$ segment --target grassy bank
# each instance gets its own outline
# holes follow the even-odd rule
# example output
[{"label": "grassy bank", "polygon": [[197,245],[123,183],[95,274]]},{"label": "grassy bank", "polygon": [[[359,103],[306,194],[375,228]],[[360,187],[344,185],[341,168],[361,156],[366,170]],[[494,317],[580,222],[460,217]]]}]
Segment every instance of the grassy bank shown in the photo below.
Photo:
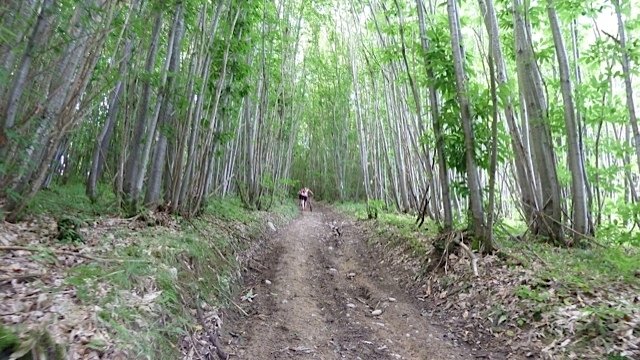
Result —
[{"label": "grassy bank", "polygon": [[[198,334],[205,335],[216,326],[218,309],[232,305],[232,295],[240,277],[242,254],[271,231],[268,222],[279,228],[298,214],[294,202],[280,204],[268,212],[247,211],[236,198],[212,199],[203,215],[191,220],[149,210],[134,218],[124,219],[108,200],[94,205],[84,198],[81,186],[70,186],[40,193],[30,209],[33,216],[20,224],[4,224],[0,231],[7,246],[24,249],[1,252],[0,265],[15,269],[0,286],[0,316],[3,326],[0,330],[0,351],[7,353],[15,351],[36,356],[47,352],[47,346],[39,338],[44,333],[58,343],[68,358],[89,358],[93,357],[149,359],[176,359],[193,350]],[[75,219],[78,237],[59,238],[60,221],[62,217]],[[10,314],[9,307],[20,310]]]},{"label": "grassy bank", "polygon": [[440,269],[435,272],[426,272],[424,264],[433,250],[432,243],[438,228],[427,223],[423,229],[416,229],[414,217],[402,214],[380,213],[377,220],[367,220],[366,206],[361,204],[342,204],[337,206],[343,212],[359,219],[361,224],[372,231],[371,244],[387,250],[388,256],[410,258],[415,264],[414,271],[423,292],[422,297],[431,304],[430,312],[451,325],[451,329],[467,329],[470,323],[479,331],[462,333],[460,337],[469,342],[494,340],[510,346],[517,352],[537,354],[544,358],[588,358],[631,359],[640,357],[640,268],[640,252],[638,248],[606,239],[593,243],[590,248],[560,248],[541,242],[509,235],[506,231],[517,234],[514,226],[499,225],[496,230],[497,253],[480,258],[480,277],[472,277],[469,260],[463,252],[452,253],[446,258],[447,270]]}]

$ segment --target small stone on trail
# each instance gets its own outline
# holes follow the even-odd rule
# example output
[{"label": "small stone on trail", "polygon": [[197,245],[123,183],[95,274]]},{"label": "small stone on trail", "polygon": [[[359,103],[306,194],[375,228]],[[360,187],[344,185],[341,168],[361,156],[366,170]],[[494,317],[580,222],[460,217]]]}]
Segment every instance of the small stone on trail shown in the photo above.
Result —
[{"label": "small stone on trail", "polygon": [[390,297],[387,299],[391,302],[395,302],[398,300],[394,299],[396,298]]},{"label": "small stone on trail", "polygon": [[288,300],[284,299],[282,302],[282,304],[287,304],[288,302]]},{"label": "small stone on trail", "polygon": [[356,308],[356,305],[352,303],[348,303],[345,305],[349,308]]},{"label": "small stone on trail", "polygon": [[263,282],[267,285],[271,285],[271,281],[267,279]]},{"label": "small stone on trail", "polygon": [[267,225],[271,231],[275,232],[276,230],[276,229],[275,225],[271,222],[269,222],[271,221],[267,222]]},{"label": "small stone on trail", "polygon": [[371,314],[374,316],[378,316],[382,314],[382,310],[378,309],[374,310],[373,310]]},{"label": "small stone on trail", "polygon": [[331,268],[328,270],[329,272],[334,274],[338,272],[338,270],[334,268]]},{"label": "small stone on trail", "polygon": [[347,278],[351,279],[355,277],[356,275],[356,273],[355,272],[351,272],[347,274]]}]

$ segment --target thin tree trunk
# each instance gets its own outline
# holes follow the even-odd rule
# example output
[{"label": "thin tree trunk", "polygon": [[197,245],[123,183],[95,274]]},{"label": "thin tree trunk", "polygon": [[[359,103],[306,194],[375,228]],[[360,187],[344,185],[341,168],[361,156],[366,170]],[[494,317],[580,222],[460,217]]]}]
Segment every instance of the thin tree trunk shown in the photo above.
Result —
[{"label": "thin tree trunk", "polygon": [[542,195],[542,201],[536,217],[533,232],[548,237],[553,241],[564,243],[562,224],[562,200],[559,181],[557,175],[555,156],[549,127],[547,121],[545,96],[542,87],[540,74],[535,60],[523,14],[523,9],[520,0],[514,0],[513,9],[515,28],[516,62],[518,72],[519,86],[524,98],[524,103],[530,126],[531,136],[537,140],[532,142],[535,164],[534,170],[540,183],[540,191]]},{"label": "thin tree trunk", "polygon": [[119,78],[112,93],[111,99],[109,105],[108,115],[102,130],[99,135],[94,148],[91,165],[91,169],[89,175],[86,186],[86,195],[93,201],[97,201],[97,183],[102,173],[106,155],[108,150],[111,138],[118,114],[122,95],[124,87],[124,81],[125,75],[128,68],[128,63],[131,56],[132,48],[132,44],[131,40],[127,40],[124,50],[124,55],[120,65],[119,74]]},{"label": "thin tree trunk", "polygon": [[[147,114],[149,110],[149,104],[151,96],[151,81],[147,78],[141,79],[142,85],[142,91],[140,103],[138,105],[138,111],[131,140],[131,149],[126,163],[123,182],[123,190],[126,197],[126,201],[135,208],[138,201],[139,196],[137,183],[142,170],[141,163],[142,152],[146,143],[153,141],[154,130],[148,129],[145,137],[145,129],[149,121]],[[149,74],[154,70],[162,26],[162,12],[158,11],[155,15],[154,23],[147,57],[145,65],[145,72]]]},{"label": "thin tree trunk", "polygon": [[163,126],[171,126],[171,119],[175,118],[174,109],[170,95],[173,90],[175,75],[178,71],[180,67],[181,47],[184,28],[184,6],[180,3],[176,6],[175,17],[172,27],[173,38],[170,64],[168,70],[167,80],[164,91],[163,104],[160,111],[160,118],[157,125],[160,130],[156,144],[152,163],[144,203],[148,206],[158,205],[160,198],[160,189],[162,184],[164,171],[168,140],[166,135],[163,131]]},{"label": "thin tree trunk", "polygon": [[491,243],[488,243],[484,215],[480,182],[477,167],[474,156],[475,152],[474,136],[471,118],[469,99],[467,93],[466,74],[464,68],[460,30],[456,0],[448,0],[447,5],[455,72],[457,95],[460,106],[461,118],[464,134],[465,152],[467,179],[467,185],[469,189],[469,197],[471,212],[471,225],[474,236],[485,244],[485,250],[490,251],[493,247]]},{"label": "thin tree trunk", "polygon": [[579,241],[583,235],[592,234],[593,230],[590,227],[590,211],[588,205],[586,180],[582,149],[581,149],[578,129],[568,60],[564,43],[560,29],[556,12],[552,0],[548,0],[547,7],[559,68],[562,97],[563,97],[565,126],[567,133],[568,158],[572,181],[571,191],[572,195],[574,240]]},{"label": "thin tree trunk", "polygon": [[[439,107],[437,93],[435,86],[430,82],[428,90],[429,92],[429,102],[434,134],[436,141],[436,154],[438,162],[439,178],[441,189],[441,193],[444,218],[443,231],[451,230],[453,226],[453,220],[449,184],[448,170],[444,146],[444,141],[440,119]],[[423,0],[416,0],[416,4],[418,12],[419,27],[422,47],[425,54],[429,51],[429,47],[426,28]],[[433,79],[434,78],[432,66],[426,54],[424,57],[426,70],[428,78]],[[435,193],[435,185],[432,191]]]},{"label": "thin tree trunk", "polygon": [[626,95],[627,110],[629,114],[629,118],[633,133],[636,157],[638,167],[640,170],[640,133],[635,108],[633,93],[633,88],[631,78],[629,53],[628,52],[625,25],[622,18],[622,12],[620,2],[619,0],[612,0],[615,10],[618,26],[619,45],[622,57],[621,58],[621,63],[623,72]]},{"label": "thin tree trunk", "polygon": [[[504,106],[504,112],[505,118],[510,135],[510,141],[513,152],[516,171],[516,178],[519,188],[524,212],[527,223],[531,222],[534,213],[537,208],[535,192],[535,183],[533,180],[533,172],[528,162],[529,157],[527,149],[523,144],[515,119],[513,107],[513,97],[507,94]],[[478,0],[479,6],[481,11],[484,16],[484,22],[489,35],[491,52],[494,60],[496,79],[498,86],[503,87],[508,86],[508,80],[506,67],[501,45],[499,39],[499,29],[495,10],[493,0]]]}]

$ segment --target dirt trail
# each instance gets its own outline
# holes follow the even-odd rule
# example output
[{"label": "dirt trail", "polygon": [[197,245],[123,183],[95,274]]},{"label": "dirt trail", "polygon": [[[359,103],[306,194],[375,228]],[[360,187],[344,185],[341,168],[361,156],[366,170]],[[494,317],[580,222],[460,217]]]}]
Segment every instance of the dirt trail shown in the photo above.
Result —
[{"label": "dirt trail", "polygon": [[[314,212],[305,212],[286,228],[279,231],[269,245],[269,249],[252,263],[253,270],[246,284],[256,296],[250,302],[246,301],[241,305],[250,315],[233,314],[226,320],[224,337],[231,340],[227,350],[241,359],[434,359],[446,359],[501,358],[485,354],[474,354],[469,348],[450,339],[447,333],[432,325],[422,313],[421,303],[402,290],[398,279],[392,278],[386,270],[369,257],[365,241],[357,228],[326,208],[319,208]],[[372,315],[373,310],[382,311],[381,315]],[[336,232],[335,226],[339,227],[341,235]]]}]

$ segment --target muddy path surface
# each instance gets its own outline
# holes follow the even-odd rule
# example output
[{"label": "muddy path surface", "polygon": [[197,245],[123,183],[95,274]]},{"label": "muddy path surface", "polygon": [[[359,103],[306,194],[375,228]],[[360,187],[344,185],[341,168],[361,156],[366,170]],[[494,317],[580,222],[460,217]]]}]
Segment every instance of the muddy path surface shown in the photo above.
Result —
[{"label": "muddy path surface", "polygon": [[304,212],[287,227],[278,231],[265,250],[250,262],[250,270],[245,279],[245,298],[237,305],[243,309],[227,315],[223,333],[228,351],[240,359],[474,359],[500,359],[505,357],[496,354],[480,353],[465,345],[459,343],[425,316],[424,303],[404,291],[401,278],[394,278],[387,269],[372,258],[363,235],[354,224],[325,207],[319,207],[313,212]]}]

